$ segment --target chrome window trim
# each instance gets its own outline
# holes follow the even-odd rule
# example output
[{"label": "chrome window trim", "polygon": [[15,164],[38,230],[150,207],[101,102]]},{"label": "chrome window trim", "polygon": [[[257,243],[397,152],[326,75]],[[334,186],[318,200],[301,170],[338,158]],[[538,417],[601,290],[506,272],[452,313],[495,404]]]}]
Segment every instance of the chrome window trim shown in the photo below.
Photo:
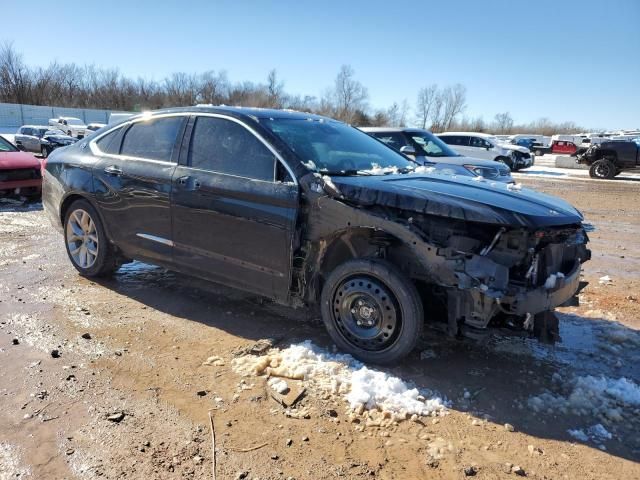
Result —
[{"label": "chrome window trim", "polygon": [[[261,142],[275,157],[277,161],[283,165],[292,179],[294,185],[298,186],[298,181],[293,171],[287,163],[271,144],[252,128],[240,120],[230,116],[216,113],[198,112],[191,111],[189,112],[176,112],[145,116],[143,115],[131,120],[127,120],[102,133],[89,141],[89,146],[92,153],[98,156],[123,160],[138,160],[169,165],[178,165],[178,162],[157,160],[118,154],[109,154],[101,151],[97,145],[97,141],[114,131],[121,128],[129,128],[132,124],[159,118],[182,116],[189,117],[193,116],[197,118],[198,116],[219,118],[232,121],[242,126]],[[188,165],[180,165],[187,168],[193,168],[197,170],[231,176],[250,180],[276,184],[281,183],[286,184],[291,182],[279,182],[275,180],[276,168],[274,164],[274,178],[272,181],[259,179],[210,170],[199,169]]]},{"label": "chrome window trim", "polygon": [[174,246],[174,242],[171,240],[160,237],[153,235],[141,233],[138,233],[135,235],[141,238],[159,243],[169,246]]}]

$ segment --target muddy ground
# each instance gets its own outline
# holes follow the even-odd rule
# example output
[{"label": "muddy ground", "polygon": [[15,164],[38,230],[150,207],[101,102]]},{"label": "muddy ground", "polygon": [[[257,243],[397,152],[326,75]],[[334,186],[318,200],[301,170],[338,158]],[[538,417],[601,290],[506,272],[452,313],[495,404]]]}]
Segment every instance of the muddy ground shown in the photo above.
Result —
[{"label": "muddy ground", "polygon": [[[458,479],[474,473],[476,478],[605,479],[640,478],[640,407],[632,398],[624,404],[607,403],[618,412],[616,416],[597,408],[565,408],[549,399],[568,398],[578,378],[626,379],[640,385],[640,309],[638,289],[640,282],[640,182],[522,177],[521,182],[575,203],[589,222],[593,260],[586,265],[584,276],[590,284],[581,296],[582,306],[561,309],[562,345],[544,347],[528,339],[492,337],[481,343],[451,340],[429,331],[409,360],[387,372],[407,382],[436,391],[450,402],[447,416],[411,418],[382,428],[348,416],[345,401],[338,396],[316,392],[311,386],[292,410],[275,402],[263,376],[243,377],[232,369],[232,359],[244,356],[256,341],[271,337],[279,348],[308,339],[331,350],[327,335],[315,315],[271,305],[256,297],[138,263],[127,265],[112,279],[96,282],[79,277],[67,259],[61,236],[48,224],[40,205],[0,204],[0,480],[12,478],[61,479],[125,478],[130,479],[212,479],[212,452],[209,416],[211,410],[216,434],[217,479],[287,479],[374,478],[387,479]],[[599,424],[610,435],[588,435]],[[568,430],[588,432],[581,440]],[[202,365],[211,356],[221,357],[211,365]],[[607,274],[611,282],[598,283]]]}]

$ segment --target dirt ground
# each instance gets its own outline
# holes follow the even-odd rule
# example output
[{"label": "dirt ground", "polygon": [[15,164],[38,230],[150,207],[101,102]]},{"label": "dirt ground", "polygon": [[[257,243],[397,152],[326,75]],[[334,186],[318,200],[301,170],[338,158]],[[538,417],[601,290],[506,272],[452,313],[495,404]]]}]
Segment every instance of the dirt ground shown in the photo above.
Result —
[{"label": "dirt ground", "polygon": [[[640,385],[640,287],[640,182],[521,177],[519,181],[572,202],[586,215],[594,258],[585,265],[584,277],[590,283],[581,296],[582,306],[560,309],[562,344],[544,347],[528,339],[494,336],[481,343],[448,339],[429,331],[414,354],[401,365],[385,371],[408,383],[438,392],[451,402],[446,415],[408,419],[383,427],[348,414],[345,400],[299,382],[295,388],[308,388],[294,408],[285,408],[273,399],[264,376],[243,377],[233,369],[233,359],[246,355],[257,340],[271,338],[280,349],[307,339],[332,351],[330,342],[316,316],[266,303],[260,298],[139,263],[127,265],[112,279],[96,282],[78,276],[65,255],[62,237],[48,224],[40,205],[0,204],[0,480],[19,478],[52,479],[213,479],[209,411],[215,427],[217,479],[319,479],[346,478],[412,479],[507,478],[522,476],[540,479],[605,479],[640,478],[640,404],[614,405],[620,415],[604,415],[595,408],[564,408],[551,400],[566,397],[577,378],[627,379]],[[585,430],[600,424],[609,434],[578,439],[568,430]],[[202,365],[211,355],[221,357],[211,365]]]}]

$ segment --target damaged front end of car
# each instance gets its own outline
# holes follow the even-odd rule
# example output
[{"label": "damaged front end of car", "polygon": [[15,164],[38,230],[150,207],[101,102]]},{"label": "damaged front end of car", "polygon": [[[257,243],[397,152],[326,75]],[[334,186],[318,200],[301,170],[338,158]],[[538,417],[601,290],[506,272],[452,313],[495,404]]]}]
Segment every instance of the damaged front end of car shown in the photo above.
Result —
[{"label": "damaged front end of car", "polygon": [[311,304],[321,289],[324,276],[334,267],[349,258],[372,257],[385,259],[399,268],[419,286],[422,294],[426,321],[434,326],[440,326],[453,336],[483,337],[493,327],[514,333],[535,336],[544,341],[558,341],[558,324],[553,313],[553,308],[578,301],[576,295],[585,284],[580,280],[581,264],[591,258],[586,246],[588,241],[579,212],[561,201],[560,207],[550,207],[557,200],[531,191],[515,191],[507,186],[490,183],[483,185],[463,179],[453,179],[440,176],[395,175],[381,178],[334,177],[328,181],[310,176],[310,192],[305,213],[307,229],[301,233],[300,248],[294,260],[294,294]]}]

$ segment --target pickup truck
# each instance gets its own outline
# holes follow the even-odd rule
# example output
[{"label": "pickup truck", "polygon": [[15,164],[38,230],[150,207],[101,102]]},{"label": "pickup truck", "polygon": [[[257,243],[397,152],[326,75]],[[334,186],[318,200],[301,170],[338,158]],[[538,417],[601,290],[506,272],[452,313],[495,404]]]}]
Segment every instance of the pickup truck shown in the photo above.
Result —
[{"label": "pickup truck", "polygon": [[577,163],[588,165],[590,166],[589,173],[592,178],[607,179],[612,179],[623,171],[636,170],[640,169],[640,138],[637,138],[632,141],[609,141],[591,145],[589,148],[580,150],[575,153]]}]

